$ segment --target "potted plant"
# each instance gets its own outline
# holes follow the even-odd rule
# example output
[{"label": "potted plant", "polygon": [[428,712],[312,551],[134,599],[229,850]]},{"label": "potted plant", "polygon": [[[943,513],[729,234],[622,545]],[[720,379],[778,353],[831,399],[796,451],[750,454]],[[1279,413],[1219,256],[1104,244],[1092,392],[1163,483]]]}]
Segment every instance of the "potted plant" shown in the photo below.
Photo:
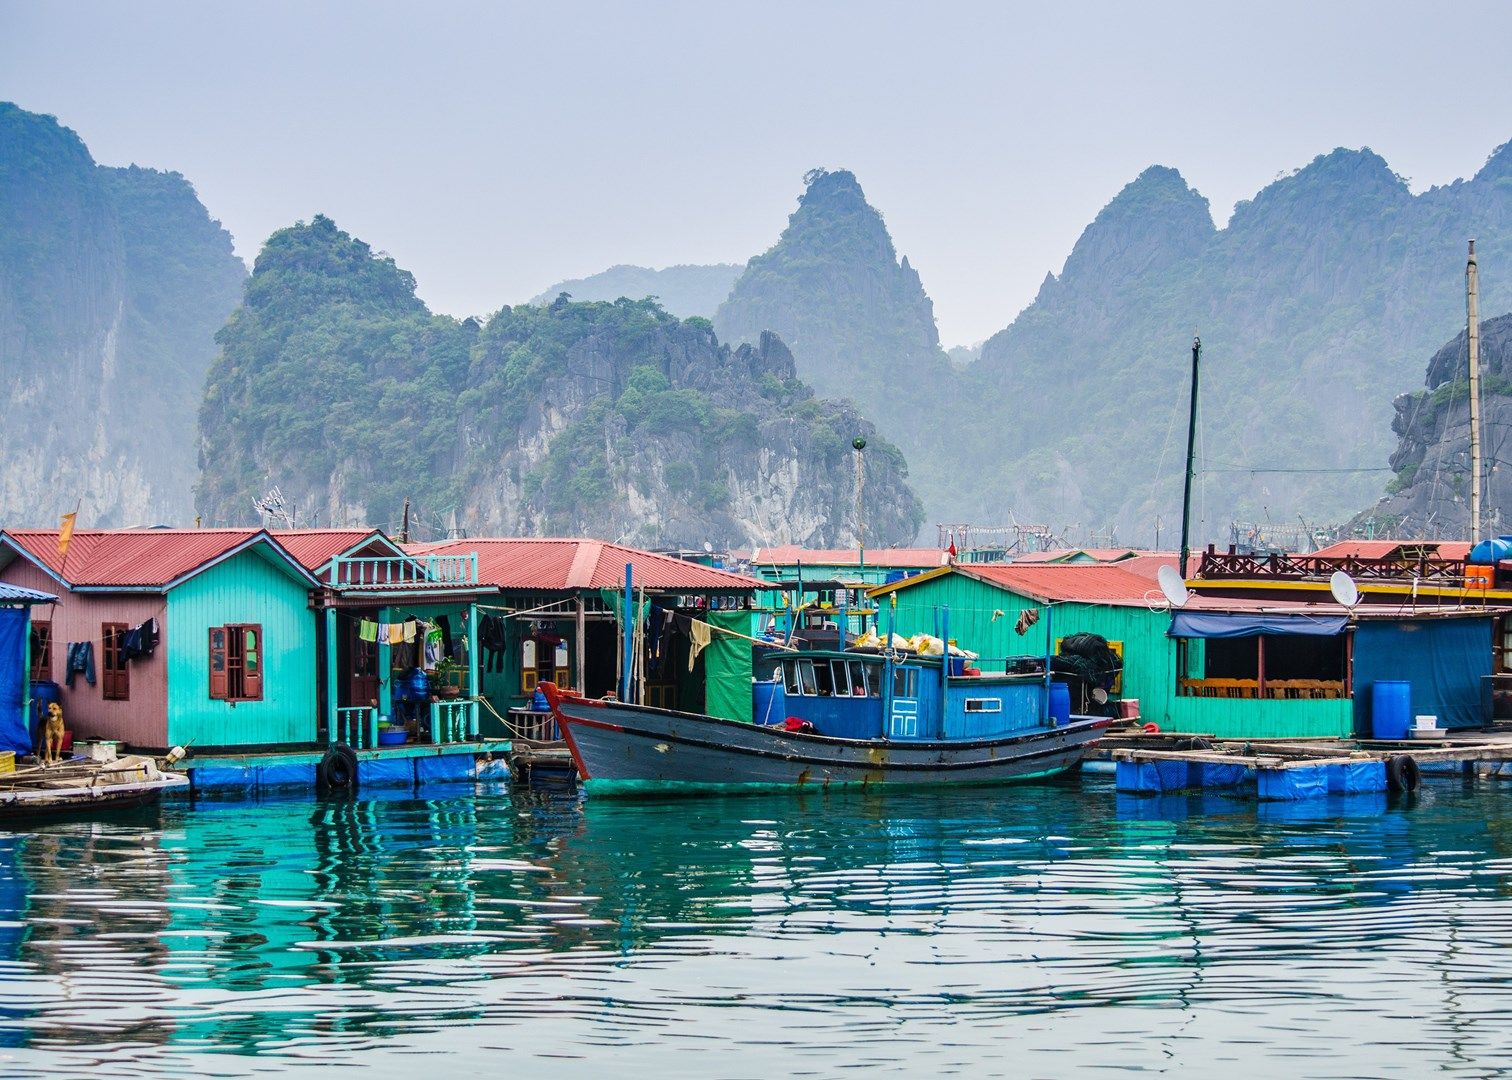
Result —
[{"label": "potted plant", "polygon": [[461,695],[461,668],[457,662],[449,658],[443,658],[433,668],[433,686],[437,697],[443,699],[454,699]]}]

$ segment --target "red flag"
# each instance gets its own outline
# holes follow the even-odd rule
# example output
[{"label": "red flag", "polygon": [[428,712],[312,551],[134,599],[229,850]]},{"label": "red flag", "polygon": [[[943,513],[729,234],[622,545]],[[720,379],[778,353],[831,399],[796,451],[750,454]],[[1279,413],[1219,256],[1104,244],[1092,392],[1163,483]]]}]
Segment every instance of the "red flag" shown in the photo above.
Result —
[{"label": "red flag", "polygon": [[957,554],[957,547],[955,541],[953,531],[949,536],[949,545],[947,550],[949,555],[954,558]]}]

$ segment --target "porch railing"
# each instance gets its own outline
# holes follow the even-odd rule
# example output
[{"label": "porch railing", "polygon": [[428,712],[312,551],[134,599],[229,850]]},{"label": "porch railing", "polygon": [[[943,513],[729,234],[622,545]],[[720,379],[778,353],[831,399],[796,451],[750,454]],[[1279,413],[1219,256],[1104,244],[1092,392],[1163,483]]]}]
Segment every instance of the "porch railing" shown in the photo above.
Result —
[{"label": "porch railing", "polygon": [[430,706],[432,739],[437,744],[471,741],[476,738],[478,731],[478,706],[476,701],[471,700],[433,701]]},{"label": "porch railing", "polygon": [[338,557],[332,562],[331,585],[336,588],[390,588],[456,586],[475,586],[478,582],[478,558],[476,554],[421,555],[410,557]]},{"label": "porch railing", "polygon": [[344,743],[354,749],[369,749],[377,746],[377,709],[373,707],[343,707],[336,710],[335,729],[329,740],[334,743]]},{"label": "porch railing", "polygon": [[1248,555],[1232,551],[1222,553],[1210,548],[1201,557],[1197,577],[1203,579],[1262,579],[1327,581],[1334,572],[1342,571],[1361,582],[1397,582],[1417,580],[1424,584],[1452,587],[1463,587],[1466,570],[1465,560],[1449,559],[1421,555],[1395,558],[1325,557],[1286,554]]}]

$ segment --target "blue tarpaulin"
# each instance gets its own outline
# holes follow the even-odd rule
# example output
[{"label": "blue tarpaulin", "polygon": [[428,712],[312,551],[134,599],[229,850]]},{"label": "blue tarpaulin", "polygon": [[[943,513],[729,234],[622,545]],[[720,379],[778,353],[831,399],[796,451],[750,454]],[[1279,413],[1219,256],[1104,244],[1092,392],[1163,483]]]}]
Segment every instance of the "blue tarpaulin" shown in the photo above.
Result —
[{"label": "blue tarpaulin", "polygon": [[1405,681],[1411,683],[1411,713],[1438,715],[1440,726],[1448,728],[1480,727],[1485,721],[1482,703],[1482,678],[1493,673],[1493,618],[1487,617],[1390,621],[1362,620],[1355,631],[1353,665],[1356,730],[1367,734],[1371,729],[1371,685],[1380,680]]},{"label": "blue tarpaulin", "polygon": [[19,754],[30,753],[32,749],[26,718],[26,708],[29,696],[27,653],[29,626],[29,611],[24,608],[0,608],[0,750],[12,750]]},{"label": "blue tarpaulin", "polygon": [[1347,621],[1346,616],[1323,616],[1265,613],[1226,613],[1187,611],[1177,611],[1173,615],[1169,636],[1180,638],[1241,638],[1265,635],[1336,636],[1344,631]]}]

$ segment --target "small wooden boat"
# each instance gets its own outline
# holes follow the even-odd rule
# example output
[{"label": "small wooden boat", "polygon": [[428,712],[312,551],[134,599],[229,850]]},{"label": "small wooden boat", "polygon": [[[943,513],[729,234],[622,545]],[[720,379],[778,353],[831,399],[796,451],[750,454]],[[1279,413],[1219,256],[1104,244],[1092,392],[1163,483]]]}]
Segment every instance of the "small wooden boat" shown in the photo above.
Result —
[{"label": "small wooden boat", "polygon": [[838,784],[897,785],[986,784],[1051,776],[1075,767],[1111,721],[1105,717],[1072,716],[1064,702],[1058,715],[1051,707],[1052,690],[1044,675],[1005,660],[1002,672],[965,674],[958,659],[949,672],[940,658],[890,652],[804,651],[784,655],[779,664],[780,709],[775,723],[747,723],[608,700],[589,700],[548,685],[544,687],[580,774],[592,790],[624,785],[693,788],[825,787]]},{"label": "small wooden boat", "polygon": [[188,787],[189,781],[185,775],[161,770],[151,757],[131,755],[107,762],[79,760],[20,768],[13,773],[0,774],[0,820],[122,810],[155,803],[164,791]]}]

